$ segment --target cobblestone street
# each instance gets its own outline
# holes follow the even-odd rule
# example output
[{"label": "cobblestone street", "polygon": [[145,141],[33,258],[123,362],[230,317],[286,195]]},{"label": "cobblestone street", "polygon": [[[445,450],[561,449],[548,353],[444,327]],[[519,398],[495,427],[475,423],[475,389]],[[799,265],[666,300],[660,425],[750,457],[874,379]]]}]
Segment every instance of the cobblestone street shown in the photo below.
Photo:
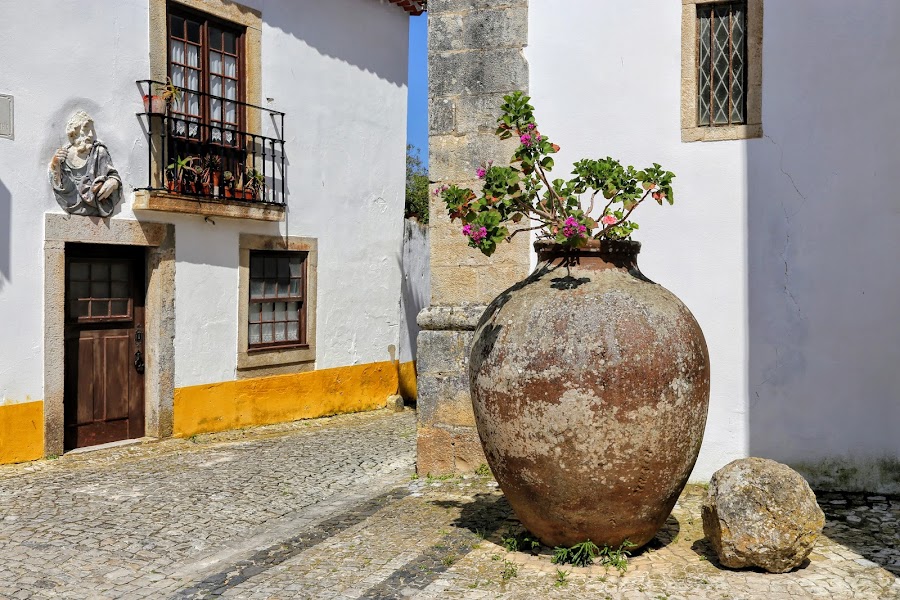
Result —
[{"label": "cobblestone street", "polygon": [[0,468],[0,598],[500,598],[554,598],[677,599],[900,598],[900,497],[822,493],[818,498],[828,520],[807,567],[779,576],[751,570],[731,571],[720,567],[704,541],[698,508],[704,489],[690,485],[655,542],[630,559],[626,573],[600,567],[556,569],[545,547],[535,554],[504,551],[502,538],[522,533],[494,482],[487,475],[445,479],[415,478],[415,414],[410,410],[397,414],[382,411],[68,455],[57,459]]}]

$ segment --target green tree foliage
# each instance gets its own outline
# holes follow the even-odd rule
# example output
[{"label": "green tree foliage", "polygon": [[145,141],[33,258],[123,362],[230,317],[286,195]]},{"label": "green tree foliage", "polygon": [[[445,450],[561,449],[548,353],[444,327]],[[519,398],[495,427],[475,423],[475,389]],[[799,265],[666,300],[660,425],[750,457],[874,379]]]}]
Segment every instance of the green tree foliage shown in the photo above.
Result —
[{"label": "green tree foliage", "polygon": [[429,198],[428,193],[429,183],[428,174],[420,157],[418,148],[407,144],[406,166],[405,218],[414,217],[422,223],[428,223],[429,217]]}]

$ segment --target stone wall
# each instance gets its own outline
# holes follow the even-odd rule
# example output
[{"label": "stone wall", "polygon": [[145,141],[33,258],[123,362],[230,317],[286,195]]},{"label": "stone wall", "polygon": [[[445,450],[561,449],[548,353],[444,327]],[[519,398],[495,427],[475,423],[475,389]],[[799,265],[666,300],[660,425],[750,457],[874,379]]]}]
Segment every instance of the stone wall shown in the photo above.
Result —
[{"label": "stone wall", "polygon": [[[485,305],[503,290],[525,277],[529,266],[528,236],[522,235],[499,249],[490,259],[468,246],[458,223],[451,223],[442,202],[432,194],[430,223],[431,265],[431,304],[417,317],[421,330],[418,337],[418,472],[434,474],[471,471],[485,461],[475,429],[468,384],[468,356],[473,332]],[[528,0],[430,0],[429,5],[429,95],[430,177],[433,189],[446,183],[477,188],[476,168],[488,160],[504,165],[516,147],[513,140],[502,141],[493,134],[503,96],[517,90],[528,90],[528,66],[522,51],[527,42]]]}]

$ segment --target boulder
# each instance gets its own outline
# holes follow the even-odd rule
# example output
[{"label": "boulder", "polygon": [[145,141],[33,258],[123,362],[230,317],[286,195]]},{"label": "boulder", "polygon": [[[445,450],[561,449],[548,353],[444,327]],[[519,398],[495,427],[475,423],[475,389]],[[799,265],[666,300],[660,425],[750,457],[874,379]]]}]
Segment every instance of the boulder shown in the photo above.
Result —
[{"label": "boulder", "polygon": [[704,531],[722,565],[732,568],[758,567],[774,573],[782,573],[798,567],[808,556],[824,526],[824,514],[817,504],[815,495],[802,476],[784,464],[762,458],[746,458],[731,462],[713,475],[702,509]]}]

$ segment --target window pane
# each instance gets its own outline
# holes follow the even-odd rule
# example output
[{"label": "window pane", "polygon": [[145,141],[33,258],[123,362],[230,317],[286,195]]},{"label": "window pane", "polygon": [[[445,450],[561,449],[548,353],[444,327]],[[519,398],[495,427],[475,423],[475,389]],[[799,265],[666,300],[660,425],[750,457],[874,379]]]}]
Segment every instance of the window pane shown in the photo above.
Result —
[{"label": "window pane", "polygon": [[274,279],[277,275],[277,258],[271,257],[265,257],[265,274],[264,276],[268,279]]},{"label": "window pane", "polygon": [[275,323],[275,342],[281,342],[285,341],[286,331],[286,323]]},{"label": "window pane", "polygon": [[222,34],[221,30],[215,27],[211,26],[208,28],[209,44],[210,48],[217,49],[221,49]]},{"label": "window pane", "polygon": [[70,281],[69,288],[69,294],[70,298],[85,298],[89,297],[89,282],[74,282]]},{"label": "window pane", "polygon": [[228,99],[237,99],[236,88],[236,81],[225,79],[225,97]]},{"label": "window pane", "polygon": [[698,31],[699,42],[698,73],[698,125],[710,125],[710,64],[711,59],[710,34],[710,19],[711,9],[700,7],[700,13]]},{"label": "window pane", "polygon": [[225,56],[225,62],[224,60],[225,68],[225,75],[232,78],[237,78],[236,63],[235,57]]},{"label": "window pane", "polygon": [[251,298],[260,298],[264,297],[264,281],[260,279],[252,279],[250,282],[250,292]]},{"label": "window pane", "polygon": [[278,259],[278,271],[277,276],[282,279],[286,279],[290,277],[289,258],[287,257],[282,257]]},{"label": "window pane", "polygon": [[95,300],[91,302],[91,316],[96,317],[109,316],[109,301],[99,301]]},{"label": "window pane", "polygon": [[76,280],[80,280],[84,281],[89,279],[89,264],[85,263],[76,263],[74,262],[70,264],[70,278]]},{"label": "window pane", "polygon": [[299,322],[294,321],[287,324],[287,330],[286,339],[293,341],[300,341],[299,332]]},{"label": "window pane", "polygon": [[256,323],[260,322],[260,318],[261,314],[260,311],[260,307],[258,303],[251,303],[249,307],[248,314],[248,319],[250,323]]},{"label": "window pane", "polygon": [[115,300],[111,302],[111,316],[128,316],[128,300]]},{"label": "window pane", "polygon": [[89,314],[89,306],[90,302],[86,300],[82,301],[75,301],[70,303],[70,312],[71,316],[76,317],[87,317]]},{"label": "window pane", "polygon": [[184,37],[184,19],[176,16],[172,16],[170,23],[170,32],[172,36]]},{"label": "window pane", "polygon": [[218,74],[222,74],[222,56],[219,52],[209,51],[209,63],[210,73]]},{"label": "window pane", "polygon": [[187,44],[186,47],[186,65],[193,67],[199,67],[199,47],[191,44]]},{"label": "window pane", "polygon": [[171,62],[184,63],[185,57],[184,43],[179,41],[174,40],[170,40],[170,58]]},{"label": "window pane", "polygon": [[230,123],[237,123],[236,110],[236,104],[233,102],[225,102],[225,120]]},{"label": "window pane", "polygon": [[127,283],[123,282],[118,282],[114,281],[111,285],[111,297],[118,298],[124,298],[128,297],[128,288]]},{"label": "window pane", "polygon": [[719,7],[714,10],[713,21],[713,71],[712,75],[713,85],[713,106],[711,110],[714,124],[728,124],[729,98],[729,13],[728,7]]},{"label": "window pane", "polygon": [[293,277],[299,277],[302,272],[302,264],[303,260],[300,256],[295,256],[290,258],[290,275]]},{"label": "window pane", "polygon": [[176,65],[171,65],[171,77],[173,85],[180,87],[185,87],[184,74],[184,68]]},{"label": "window pane", "polygon": [[286,303],[282,302],[275,302],[274,305],[274,317],[276,321],[286,321]]},{"label": "window pane", "polygon": [[256,344],[260,343],[260,331],[261,329],[259,324],[251,324],[249,327],[249,344]]},{"label": "window pane", "polygon": [[250,276],[254,278],[258,278],[264,276],[264,257],[257,255],[252,255],[250,259]]},{"label": "window pane", "polygon": [[115,281],[128,281],[128,265],[121,263],[113,263],[111,266],[111,279]]},{"label": "window pane", "polygon": [[229,53],[236,54],[236,36],[232,33],[228,32],[224,32],[224,50]]},{"label": "window pane", "polygon": [[223,92],[222,87],[222,81],[221,77],[215,76],[210,76],[210,93],[215,96],[220,96],[221,98]]},{"label": "window pane", "polygon": [[96,298],[108,298],[110,289],[108,281],[94,281],[90,283],[91,287],[91,297]]},{"label": "window pane", "polygon": [[290,296],[298,296],[300,293],[300,287],[301,279],[292,279],[290,283]]},{"label": "window pane", "polygon": [[287,307],[286,311],[287,313],[287,317],[289,321],[299,321],[299,302],[291,302],[287,303]]},{"label": "window pane", "polygon": [[267,280],[265,283],[265,298],[272,298],[277,297],[277,280]]},{"label": "window pane", "polygon": [[192,42],[200,44],[200,23],[189,20],[187,22],[187,39]]},{"label": "window pane", "polygon": [[731,101],[732,105],[731,118],[731,123],[745,123],[744,110],[744,83],[745,29],[745,12],[741,6],[734,6],[732,14],[732,70]]},{"label": "window pane", "polygon": [[91,266],[91,280],[109,280],[109,265],[105,263],[92,263]]},{"label": "window pane", "polygon": [[270,302],[268,303],[262,303],[261,305],[262,321],[274,321],[274,304]]},{"label": "window pane", "polygon": [[266,343],[270,343],[274,341],[273,328],[273,323],[264,323],[262,325],[261,342]]}]

